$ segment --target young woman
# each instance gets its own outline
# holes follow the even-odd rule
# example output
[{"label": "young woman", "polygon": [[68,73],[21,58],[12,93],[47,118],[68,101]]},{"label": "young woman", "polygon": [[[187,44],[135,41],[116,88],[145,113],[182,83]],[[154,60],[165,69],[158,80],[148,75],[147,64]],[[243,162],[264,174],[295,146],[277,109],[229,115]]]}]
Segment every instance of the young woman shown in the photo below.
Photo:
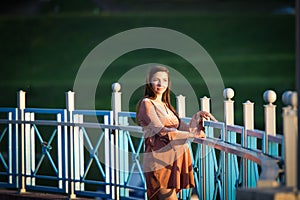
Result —
[{"label": "young woman", "polygon": [[170,103],[170,78],[168,69],[163,66],[154,66],[149,70],[146,81],[144,96],[137,105],[137,118],[138,122],[143,128],[145,136],[144,171],[146,179],[147,191],[148,199],[153,200],[172,200],[177,199],[177,193],[184,188],[191,188],[195,186],[192,163],[190,152],[187,142],[187,138],[206,137],[202,123],[203,118],[208,119],[213,116],[209,112],[200,111],[193,116],[191,122],[187,124],[180,120],[176,111]]}]

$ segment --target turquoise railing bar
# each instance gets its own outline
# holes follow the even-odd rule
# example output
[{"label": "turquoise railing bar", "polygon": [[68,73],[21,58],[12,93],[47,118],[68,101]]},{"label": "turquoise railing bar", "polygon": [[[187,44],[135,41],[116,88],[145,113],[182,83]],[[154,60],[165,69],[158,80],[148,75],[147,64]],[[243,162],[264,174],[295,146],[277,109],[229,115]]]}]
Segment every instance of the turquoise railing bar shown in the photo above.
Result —
[{"label": "turquoise railing bar", "polygon": [[[139,192],[145,195],[133,195],[134,196],[138,196],[141,198],[146,198],[145,189],[145,179],[142,166],[143,162],[141,159],[140,153],[144,153],[144,138],[142,132],[131,133],[126,130],[119,130],[119,148],[120,150],[119,163],[120,171],[119,169],[120,179],[120,195],[129,198],[133,198],[132,195],[130,196],[130,190],[132,187],[136,189],[137,193]],[[119,112],[118,115],[119,119],[118,121],[120,126],[129,126],[130,123],[135,124],[136,113],[132,112]]]},{"label": "turquoise railing bar", "polygon": [[[9,122],[9,121],[18,120],[18,109],[16,108],[1,108],[0,113],[3,113],[5,115],[5,119],[7,119],[7,123],[5,123],[3,128],[1,131],[0,146],[2,146],[2,148],[6,146],[6,151],[0,152],[1,160],[2,165],[4,166],[4,171],[1,171],[0,174],[1,177],[5,177],[5,179],[1,179],[0,183],[0,187],[9,188],[15,188],[19,187],[19,176],[18,178],[19,171],[18,162],[19,158],[18,149],[19,144],[18,141],[18,135],[14,133],[16,133],[18,128],[16,124],[10,123]],[[6,136],[7,138],[7,144],[4,144],[5,141],[2,139]],[[6,153],[6,157],[4,154],[2,153]],[[2,181],[2,180],[6,180],[7,181]]]}]

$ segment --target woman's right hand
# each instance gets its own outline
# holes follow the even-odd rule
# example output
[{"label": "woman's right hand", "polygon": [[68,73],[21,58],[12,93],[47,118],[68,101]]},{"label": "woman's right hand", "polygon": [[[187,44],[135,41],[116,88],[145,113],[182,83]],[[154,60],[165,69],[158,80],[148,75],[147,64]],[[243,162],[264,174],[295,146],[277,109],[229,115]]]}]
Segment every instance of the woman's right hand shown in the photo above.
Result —
[{"label": "woman's right hand", "polygon": [[217,122],[217,121],[214,116],[210,113],[205,111],[200,111],[193,115],[189,125],[189,129],[191,133],[193,133],[196,138],[206,138],[205,130],[203,122],[203,119],[210,120]]},{"label": "woman's right hand", "polygon": [[189,130],[193,135],[193,137],[198,138],[206,138],[205,130],[203,126],[202,119],[201,122],[196,125],[196,127],[191,128],[190,126]]},{"label": "woman's right hand", "polygon": [[206,138],[206,135],[204,131],[202,130],[201,130],[195,134],[195,138]]}]

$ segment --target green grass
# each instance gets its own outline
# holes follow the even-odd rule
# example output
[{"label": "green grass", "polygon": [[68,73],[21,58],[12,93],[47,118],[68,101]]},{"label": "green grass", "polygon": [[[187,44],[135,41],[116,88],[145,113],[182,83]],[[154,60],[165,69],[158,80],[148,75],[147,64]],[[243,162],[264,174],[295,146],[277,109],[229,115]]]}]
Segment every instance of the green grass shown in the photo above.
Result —
[{"label": "green grass", "polygon": [[[235,90],[236,124],[242,124],[242,103],[248,100],[255,102],[255,113],[256,127],[263,128],[263,104],[262,93],[268,89],[274,89],[279,97],[277,101],[278,125],[279,132],[281,132],[281,95],[286,90],[295,90],[295,40],[294,15],[275,15],[269,12],[229,12],[157,12],[153,13],[133,11],[123,12],[101,12],[95,15],[92,7],[86,6],[92,11],[86,12],[63,12],[55,14],[51,13],[41,15],[23,16],[0,16],[0,68],[1,77],[0,86],[2,93],[0,100],[0,107],[16,107],[16,92],[21,89],[27,91],[27,107],[63,108],[65,104],[65,92],[72,89],[77,72],[82,62],[91,50],[104,40],[123,31],[134,28],[151,26],[173,29],[189,36],[195,40],[205,48],[217,65],[224,81],[225,87],[231,87]],[[203,80],[192,70],[192,66],[177,55],[159,50],[139,50],[122,56],[114,61],[105,73],[105,77],[101,78],[101,87],[98,88],[96,96],[96,109],[110,109],[111,93],[111,84],[118,80],[126,71],[135,66],[150,62],[162,63],[173,67],[186,76],[197,93],[198,98],[209,94]],[[130,101],[130,110],[134,112],[135,104],[142,94],[142,90],[138,89]]]}]

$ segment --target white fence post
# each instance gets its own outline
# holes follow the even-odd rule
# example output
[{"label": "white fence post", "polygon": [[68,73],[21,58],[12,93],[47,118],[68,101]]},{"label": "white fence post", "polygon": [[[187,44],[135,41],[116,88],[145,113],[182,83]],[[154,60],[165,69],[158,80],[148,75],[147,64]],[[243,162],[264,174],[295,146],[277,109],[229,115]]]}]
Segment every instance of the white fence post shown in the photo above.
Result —
[{"label": "white fence post", "polygon": [[[58,183],[58,187],[59,189],[63,189],[63,170],[63,154],[64,148],[63,141],[62,126],[58,125],[57,128],[57,158],[58,174],[58,178],[60,179]],[[57,122],[62,122],[62,114],[60,113],[58,113],[56,117]]]},{"label": "white fence post", "polygon": [[[113,117],[114,125],[119,125],[118,120],[118,113],[121,112],[121,91],[120,93],[121,85],[118,83],[114,83],[112,86],[112,91],[113,89],[112,96],[112,103]],[[117,185],[120,183],[119,180],[119,172],[120,174],[119,165],[119,153],[120,155],[119,148],[119,135],[118,130],[114,130],[113,132],[114,134],[115,135],[110,138],[114,138],[114,144],[112,144],[112,148],[116,147],[115,148],[112,152],[113,155],[114,153],[114,160],[115,161],[111,162],[115,164],[111,166],[115,167],[114,168],[115,174],[114,172],[115,178],[115,184]],[[118,200],[119,200],[120,194],[119,188],[118,186],[115,186],[114,190],[112,188],[112,197],[112,198]],[[114,194],[113,191],[115,192]]]},{"label": "white fence post", "polygon": [[[105,152],[111,152],[109,153],[105,153],[105,179],[106,183],[113,183],[113,181],[112,181],[114,177],[112,167],[111,167],[113,160],[113,151],[112,153],[113,147],[111,147],[111,141],[110,139],[112,135],[109,129],[104,129],[105,139],[104,148]],[[104,116],[104,124],[109,125],[113,125],[112,121],[113,119],[113,115],[112,110],[109,115],[110,116]],[[106,195],[107,194],[112,194],[112,184],[107,184],[105,188]]]},{"label": "white fence post", "polygon": [[[74,165],[74,148],[75,150],[74,143],[74,130],[72,126],[69,126],[68,131],[69,129],[69,147],[70,165],[69,169],[70,171],[70,175],[69,173],[70,181],[69,185],[70,184],[69,196],[72,200],[72,198],[76,198],[76,195],[74,191],[75,190],[74,177],[75,171],[76,171],[75,167],[79,167]],[[68,118],[68,122],[71,123],[73,122],[73,112],[75,108],[75,93],[71,91],[67,91],[69,92],[66,92],[66,105]]]},{"label": "white fence post", "polygon": [[[20,193],[25,193],[26,191],[25,184],[25,148],[25,129],[24,124],[23,122],[20,126],[21,130],[20,135],[20,140],[21,138],[20,144],[21,164],[20,162],[21,174],[21,178],[20,183],[21,181]],[[26,106],[26,92],[21,90],[17,93],[17,98],[19,113],[19,120],[24,121],[24,110]]]},{"label": "white fence post", "polygon": [[[82,129],[78,126],[74,126],[74,169],[75,169],[74,176],[76,181],[80,180],[80,177],[83,176],[84,172],[84,146],[83,133]],[[74,117],[74,123],[79,123],[83,124],[83,115],[79,114],[75,114]],[[77,190],[84,191],[84,183],[80,182],[76,182],[75,185],[75,189]]]},{"label": "white fence post", "polygon": [[265,153],[270,154],[269,147],[268,135],[272,135],[275,136],[276,134],[276,105],[273,105],[273,104],[276,100],[277,97],[275,92],[272,90],[268,90],[264,92],[263,96],[264,100],[267,104],[268,105],[264,105],[264,109],[265,125],[265,148]]},{"label": "white fence post", "polygon": [[[25,124],[25,150],[26,148],[25,155],[25,173],[28,177],[26,179],[26,185],[31,185],[31,186],[35,185],[35,178],[31,177],[31,173],[35,171],[35,131],[33,125],[29,124]],[[26,112],[24,114],[24,120],[27,121],[33,121],[35,120],[35,116],[34,113]]]},{"label": "white fence post", "polygon": [[[129,144],[128,140],[127,131],[123,130],[119,130],[119,163],[120,175],[119,179],[120,185],[125,185],[128,178],[129,172],[129,149],[128,151]],[[123,126],[127,126],[129,125],[128,118],[127,116],[119,116],[119,124]],[[129,197],[129,194],[130,190],[126,188],[120,188],[120,195],[124,197]]]},{"label": "white fence post", "polygon": [[200,99],[201,105],[201,110],[203,111],[210,112],[210,98],[209,98],[205,96],[204,97]]},{"label": "white fence post", "polygon": [[73,112],[75,109],[75,93],[71,91],[67,91],[69,92],[66,92],[66,107],[69,112]]},{"label": "white fence post", "polygon": [[[119,185],[126,185],[127,183],[128,178],[129,174],[129,158],[130,160],[129,153],[129,140],[130,134],[127,135],[127,131],[123,130],[116,130],[118,135],[116,135],[117,139],[118,145],[116,145],[117,149],[116,150],[117,155],[116,159],[117,163],[117,170],[116,172],[118,177],[117,178]],[[121,100],[121,93],[120,91],[121,87],[119,83],[116,83],[112,85],[113,94],[113,102],[112,106],[114,107],[113,112],[116,119],[115,124],[116,125],[128,126],[129,124],[128,117],[126,116],[119,116],[118,113],[122,111]],[[131,191],[127,188],[119,187],[121,188],[117,188],[117,198],[120,198],[120,196],[125,197],[129,197],[129,192]]]},{"label": "white fence post", "polygon": [[[224,169],[223,176],[223,199],[227,199],[236,198],[233,196],[235,192],[234,193],[233,181],[236,176],[234,168],[235,157],[231,154],[223,153],[223,165]],[[227,142],[231,142],[235,143],[236,141],[236,133],[232,133],[228,134],[227,127],[227,125],[234,125],[234,102],[232,99],[234,96],[234,90],[231,88],[227,88],[223,90],[223,95],[225,99],[224,104],[224,117],[225,129],[225,133],[223,133],[223,137],[222,140]]]},{"label": "white fence post", "polygon": [[[63,185],[62,185],[66,194],[69,194],[70,190],[70,183],[69,176],[70,178],[69,171],[70,171],[69,166],[70,165],[69,162],[70,153],[69,144],[70,143],[69,138],[69,127],[67,126],[63,126],[63,133],[61,138],[62,143],[61,143],[63,151],[62,153],[63,159],[62,157],[63,164],[62,162],[63,172]],[[63,113],[63,117],[62,122],[67,123],[68,121],[68,113],[67,109],[64,109]]]},{"label": "white fence post", "polygon": [[[202,177],[201,181],[203,188],[202,194],[202,198],[199,197],[199,199],[213,199],[215,188],[215,177],[214,179],[215,174],[215,170],[211,165],[214,161],[214,149],[215,148],[200,144],[199,143],[202,155],[199,157],[201,158],[200,162],[202,169],[202,171],[200,167],[199,174],[199,180],[201,176]],[[204,111],[210,112],[210,98],[209,98],[205,96],[202,98],[200,98],[201,110]],[[213,129],[212,127],[206,127],[205,131],[207,136],[207,137],[214,138],[214,134]]]},{"label": "white fence post", "polygon": [[292,187],[296,189],[297,187],[297,154],[298,130],[298,126],[297,119],[298,121],[297,110],[297,94],[296,92],[286,91],[282,96],[282,101],[287,106],[283,108],[283,115],[282,113],[283,121],[283,125],[285,154],[284,156],[285,160],[285,166],[286,186],[288,187]]},{"label": "white fence post", "polygon": [[26,107],[26,92],[21,90],[17,93],[18,95],[17,94],[18,100],[18,107],[20,110],[24,110]]},{"label": "white fence post", "polygon": [[[244,103],[243,104],[243,116],[244,134],[242,140],[242,146],[245,148],[257,149],[257,142],[256,138],[248,138],[247,135],[247,131],[250,130],[254,130],[254,103],[253,103],[248,100]],[[257,170],[257,165],[253,162],[246,159],[243,159],[243,186],[246,187],[255,187],[256,183],[255,176],[255,170]]]},{"label": "white fence post", "polygon": [[177,112],[180,118],[182,118],[186,117],[186,107],[185,100],[185,96],[181,95],[177,95],[179,96],[176,96],[176,106]]},{"label": "white fence post", "polygon": [[250,102],[252,101],[249,101],[249,100],[244,103],[243,104],[243,114],[244,124],[245,130],[253,130],[254,128],[254,103]]}]

